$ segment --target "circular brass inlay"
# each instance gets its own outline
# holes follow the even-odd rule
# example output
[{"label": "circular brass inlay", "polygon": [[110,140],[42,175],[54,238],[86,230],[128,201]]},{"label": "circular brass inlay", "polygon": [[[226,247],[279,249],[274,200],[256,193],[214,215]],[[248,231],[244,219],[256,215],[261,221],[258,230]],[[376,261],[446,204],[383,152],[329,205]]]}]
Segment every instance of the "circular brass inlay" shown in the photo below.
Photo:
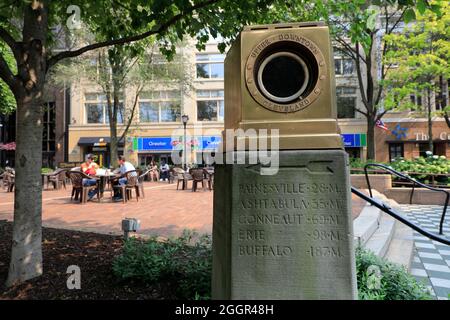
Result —
[{"label": "circular brass inlay", "polygon": [[[252,97],[262,106],[272,111],[284,113],[295,112],[302,110],[309,106],[321,94],[323,80],[326,79],[326,68],[327,68],[323,54],[315,43],[308,39],[292,32],[287,32],[269,37],[257,44],[251,51],[246,63],[245,72],[246,85]],[[284,95],[276,94],[267,87],[263,80],[264,71],[271,62],[278,58],[289,59],[298,63],[298,70],[302,72],[303,83],[299,83],[298,88],[293,88]],[[315,67],[318,73],[315,75],[310,72],[307,65],[310,62],[303,59],[292,50],[284,50],[284,44],[308,55],[314,60]],[[274,45],[280,45],[277,50],[270,52]],[[312,87],[307,90],[307,86]]]}]

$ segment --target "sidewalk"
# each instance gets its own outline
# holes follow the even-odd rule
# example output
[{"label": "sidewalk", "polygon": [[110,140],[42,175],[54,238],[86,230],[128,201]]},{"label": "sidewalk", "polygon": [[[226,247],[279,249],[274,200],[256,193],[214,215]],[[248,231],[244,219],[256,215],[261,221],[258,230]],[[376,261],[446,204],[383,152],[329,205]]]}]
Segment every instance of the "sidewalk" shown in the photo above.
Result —
[{"label": "sidewalk", "polygon": [[[430,239],[421,235],[417,232],[414,232],[414,247],[415,253],[411,268],[411,272],[418,280],[423,282],[429,287],[436,298],[440,300],[448,300],[450,296],[450,247]],[[435,205],[401,205],[402,210],[413,222],[418,224],[430,232],[438,234],[440,218],[442,214],[443,207]],[[450,237],[450,218],[448,214],[444,223],[443,232],[446,237]]]},{"label": "sidewalk", "polygon": [[[47,227],[60,228],[109,234],[121,234],[121,222],[124,217],[136,218],[141,221],[141,230],[138,232],[147,235],[175,236],[180,234],[184,228],[194,229],[201,233],[210,233],[212,226],[212,216],[213,192],[208,190],[203,191],[200,187],[196,193],[189,190],[176,190],[176,184],[169,184],[165,182],[145,182],[145,197],[137,202],[135,197],[125,204],[121,202],[110,202],[110,191],[105,191],[104,198],[101,203],[94,201],[82,205],[75,201],[70,200],[71,185],[65,190],[43,190],[43,225]],[[0,190],[0,220],[13,220],[13,194]]]}]

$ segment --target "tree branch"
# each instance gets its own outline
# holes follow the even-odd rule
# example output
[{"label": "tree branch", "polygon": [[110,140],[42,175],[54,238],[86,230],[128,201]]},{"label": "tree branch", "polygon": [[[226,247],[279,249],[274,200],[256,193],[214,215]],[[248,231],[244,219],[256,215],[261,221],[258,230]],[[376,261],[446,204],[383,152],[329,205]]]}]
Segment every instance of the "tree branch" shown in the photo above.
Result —
[{"label": "tree branch", "polygon": [[135,97],[132,109],[131,114],[128,120],[128,122],[121,136],[118,140],[119,141],[123,140],[125,137],[125,136],[129,130],[129,129],[134,118],[135,111],[138,103],[139,96],[144,86],[142,85],[137,88]]},{"label": "tree branch", "polygon": [[[369,111],[369,109],[363,82],[361,72],[361,62],[358,53],[357,58],[355,61],[355,65],[357,70],[357,77],[360,91],[362,100],[364,105],[365,106],[367,111]],[[359,51],[359,43],[356,43],[355,46],[357,51]]]},{"label": "tree branch", "polygon": [[387,109],[377,115],[375,121],[377,121],[381,119],[388,111]]},{"label": "tree branch", "polygon": [[14,88],[17,82],[16,78],[12,72],[3,56],[0,55],[0,78],[8,85],[10,89],[14,92]]},{"label": "tree branch", "polygon": [[357,108],[355,108],[355,112],[356,111],[362,114],[366,117],[368,117],[368,113],[365,112]]},{"label": "tree branch", "polygon": [[158,28],[150,30],[141,34],[119,38],[117,39],[100,42],[82,47],[82,48],[72,51],[67,51],[61,52],[47,60],[47,70],[57,63],[59,61],[65,58],[75,57],[92,50],[108,46],[128,43],[141,40],[146,38],[152,35],[159,34],[166,30],[171,26],[181,19],[186,15],[198,9],[211,5],[220,1],[221,0],[207,0],[207,1],[191,6],[189,9],[174,16],[164,23],[159,26]]},{"label": "tree branch", "polygon": [[0,39],[1,39],[10,47],[15,57],[17,54],[19,49],[18,46],[17,42],[15,40],[7,30],[2,27],[0,27]]}]

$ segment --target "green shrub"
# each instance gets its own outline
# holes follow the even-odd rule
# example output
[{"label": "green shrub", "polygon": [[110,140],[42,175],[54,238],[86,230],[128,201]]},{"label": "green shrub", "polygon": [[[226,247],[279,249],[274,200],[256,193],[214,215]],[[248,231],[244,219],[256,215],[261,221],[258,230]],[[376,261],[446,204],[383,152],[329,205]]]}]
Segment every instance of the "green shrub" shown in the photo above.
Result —
[{"label": "green shrub", "polygon": [[[431,296],[425,286],[417,281],[413,276],[409,274],[403,266],[397,265],[380,258],[371,252],[361,248],[356,248],[356,263],[358,290],[359,299],[364,300],[430,300]],[[378,277],[372,270],[380,270],[379,280],[375,279]],[[379,286],[373,283],[379,281]]]},{"label": "green shrub", "polygon": [[169,291],[168,293],[180,299],[206,299],[210,298],[211,282],[212,259],[211,252],[211,237],[207,235],[199,237],[196,233],[189,231],[184,231],[182,236],[176,239],[170,239],[166,241],[159,241],[155,238],[145,241],[135,239],[131,238],[125,242],[122,255],[117,257],[113,263],[113,271],[117,278],[121,280],[133,280],[142,281],[147,284],[154,285],[163,284]]},{"label": "green shrub", "polygon": [[[394,169],[401,172],[408,172],[410,176],[416,179],[421,182],[428,184],[431,183],[431,178],[429,174],[446,174],[450,173],[450,161],[444,156],[430,155],[426,157],[418,157],[414,159],[410,160],[399,158],[391,162],[390,166]],[[441,177],[436,177],[435,180],[437,183],[450,185],[450,178],[443,176]]]},{"label": "green shrub", "polygon": [[[169,288],[169,293],[172,297],[180,299],[209,299],[211,294],[212,253],[210,236],[203,236],[193,241],[197,234],[187,231],[180,238],[163,241],[158,241],[154,238],[146,241],[134,239],[128,239],[125,243],[122,255],[118,256],[113,263],[113,270],[116,277],[123,281],[136,281],[151,285],[161,285]],[[432,298],[424,285],[420,283],[402,267],[387,261],[362,248],[356,248],[356,258],[357,280],[360,300],[427,300]],[[379,286],[373,286],[374,277],[370,270],[374,267],[380,271]]]},{"label": "green shrub", "polygon": [[52,168],[44,167],[42,168],[41,169],[41,173],[50,173],[54,171]]}]

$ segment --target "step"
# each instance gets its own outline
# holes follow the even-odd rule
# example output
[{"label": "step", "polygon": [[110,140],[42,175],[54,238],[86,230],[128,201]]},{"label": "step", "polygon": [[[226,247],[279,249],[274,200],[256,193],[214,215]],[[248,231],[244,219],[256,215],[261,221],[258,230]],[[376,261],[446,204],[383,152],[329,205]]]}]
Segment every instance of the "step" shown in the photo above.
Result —
[{"label": "step", "polygon": [[387,214],[383,212],[381,218],[380,223],[378,228],[375,232],[366,243],[364,247],[375,253],[378,257],[384,257],[389,248],[389,246],[393,236],[395,230],[396,220]]},{"label": "step", "polygon": [[407,226],[400,222],[397,222],[393,236],[388,250],[385,257],[390,262],[402,265],[409,271],[410,269],[414,253],[413,246],[414,248],[413,234],[413,230]]},{"label": "step", "polygon": [[[391,243],[385,257],[391,262],[402,265],[409,271],[411,266],[412,261],[414,254],[414,241],[413,230],[409,227],[402,223],[397,221],[393,237],[392,238]],[[387,202],[392,208],[401,213],[401,209],[399,205],[396,201],[391,199],[387,199]]]},{"label": "step", "polygon": [[378,229],[381,217],[381,210],[367,203],[360,214],[353,222],[354,244],[356,246],[360,245],[361,246],[365,245],[366,243],[375,232]]}]

